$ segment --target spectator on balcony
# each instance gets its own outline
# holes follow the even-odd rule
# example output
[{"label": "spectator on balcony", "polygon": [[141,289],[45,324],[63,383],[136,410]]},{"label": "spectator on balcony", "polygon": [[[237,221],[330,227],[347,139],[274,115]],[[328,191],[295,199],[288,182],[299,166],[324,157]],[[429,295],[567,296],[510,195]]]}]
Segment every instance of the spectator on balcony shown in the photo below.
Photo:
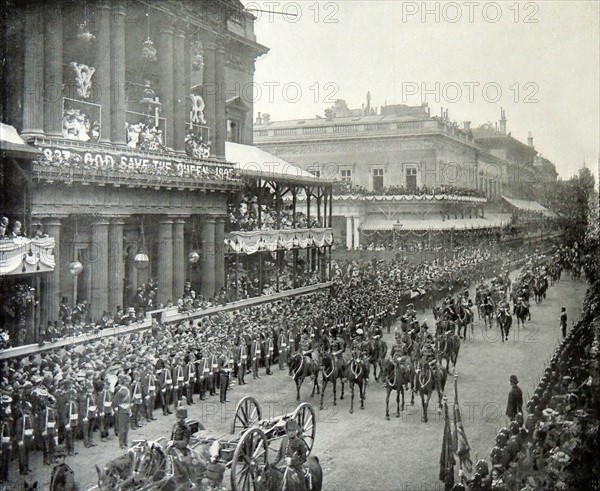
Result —
[{"label": "spectator on balcony", "polygon": [[22,225],[20,221],[16,220],[17,221],[14,221],[12,226],[11,231],[8,236],[9,239],[13,239],[19,237],[23,235],[22,229]]},{"label": "spectator on balcony", "polygon": [[2,217],[0,221],[0,240],[7,238],[7,234],[9,222],[9,219],[6,217]]}]

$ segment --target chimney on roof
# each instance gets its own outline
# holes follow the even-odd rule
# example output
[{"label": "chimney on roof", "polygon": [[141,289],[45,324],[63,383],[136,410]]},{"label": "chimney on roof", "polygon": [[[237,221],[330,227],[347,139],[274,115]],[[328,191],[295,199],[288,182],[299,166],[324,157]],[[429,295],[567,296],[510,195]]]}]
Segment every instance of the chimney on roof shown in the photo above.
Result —
[{"label": "chimney on roof", "polygon": [[366,95],[366,108],[364,114],[367,115],[371,114],[371,94],[369,90]]},{"label": "chimney on roof", "polygon": [[530,130],[528,133],[527,143],[528,141],[528,146],[533,148],[534,147],[533,140],[532,132]]},{"label": "chimney on roof", "polygon": [[262,125],[263,123],[263,119],[261,115],[261,112],[258,112],[255,123],[257,125]]},{"label": "chimney on roof", "polygon": [[463,128],[466,132],[470,131],[471,127],[471,121],[464,121],[463,124]]},{"label": "chimney on roof", "polygon": [[502,134],[506,134],[506,122],[507,122],[504,109],[502,107],[501,110],[500,127],[500,131]]},{"label": "chimney on roof", "polygon": [[265,112],[262,116],[262,120],[264,125],[268,125],[270,122],[270,114],[266,113]]}]

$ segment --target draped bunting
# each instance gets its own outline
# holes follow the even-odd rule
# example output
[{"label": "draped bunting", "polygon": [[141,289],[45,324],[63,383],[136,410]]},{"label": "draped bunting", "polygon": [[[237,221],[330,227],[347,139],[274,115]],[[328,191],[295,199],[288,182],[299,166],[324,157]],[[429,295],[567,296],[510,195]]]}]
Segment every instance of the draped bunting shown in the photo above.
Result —
[{"label": "draped bunting", "polygon": [[[334,195],[334,200],[349,201],[355,201],[359,200],[370,201],[443,201],[483,203],[487,202],[487,198],[473,196],[444,194],[428,195],[373,195],[351,194],[343,194],[341,195]],[[298,201],[305,201],[307,197],[303,196],[298,196]]]},{"label": "draped bunting", "polygon": [[22,237],[8,240],[6,239],[0,241],[0,276],[44,272],[50,272],[54,270],[55,264],[55,259],[53,253],[55,242],[54,238],[49,238],[30,239]]},{"label": "draped bunting", "polygon": [[230,234],[231,238],[226,240],[226,244],[236,253],[253,254],[260,251],[268,251],[273,252],[279,249],[291,250],[294,249],[304,249],[312,247],[321,247],[328,246],[333,244],[333,233],[330,228],[308,229],[263,230],[247,232],[233,232]]}]

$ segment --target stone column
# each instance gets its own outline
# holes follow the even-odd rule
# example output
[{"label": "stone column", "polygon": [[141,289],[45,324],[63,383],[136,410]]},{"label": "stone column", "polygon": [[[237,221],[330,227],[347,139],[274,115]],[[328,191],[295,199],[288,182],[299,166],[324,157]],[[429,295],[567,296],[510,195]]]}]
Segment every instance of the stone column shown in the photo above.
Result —
[{"label": "stone column", "polygon": [[[158,61],[160,65],[160,91],[161,95],[160,100],[162,104],[161,108],[161,112],[166,121],[166,126],[165,145],[170,148],[174,148],[174,113],[173,109],[174,91],[174,86],[173,79],[174,75],[173,48],[173,29],[172,25],[168,24],[161,28],[158,55]],[[180,60],[177,64],[182,64],[184,60]]]},{"label": "stone column", "polygon": [[227,131],[226,108],[225,64],[226,62],[226,49],[223,44],[224,40],[221,39],[215,53],[215,81],[217,85],[217,92],[215,114],[215,136],[213,141],[215,148],[214,152],[217,158],[225,160],[225,146]]},{"label": "stone column", "polygon": [[185,268],[186,264],[184,246],[184,226],[185,222],[183,218],[175,218],[173,228],[173,274],[172,283],[174,302],[183,296],[185,281]]},{"label": "stone column", "polygon": [[211,145],[211,156],[214,158],[216,146],[216,115],[217,93],[218,89],[216,81],[215,70],[215,54],[216,46],[213,40],[208,40],[203,43],[204,47],[204,59],[202,96],[205,103],[205,109],[204,114],[209,128]]},{"label": "stone column", "polygon": [[61,223],[59,218],[49,218],[44,221],[44,231],[51,237],[55,239],[54,255],[55,265],[54,272],[43,275],[41,296],[42,320],[44,329],[48,321],[53,322],[58,319],[59,312],[60,294],[60,231]]},{"label": "stone column", "polygon": [[213,297],[215,292],[215,219],[212,217],[206,217],[203,221],[201,225],[202,255],[201,272],[201,287],[202,293],[206,299]]},{"label": "stone column", "polygon": [[123,233],[124,220],[117,218],[110,221],[108,233],[109,247],[108,251],[109,255],[108,272],[109,291],[108,306],[108,310],[114,314],[117,306],[123,306],[124,270]]},{"label": "stone column", "polygon": [[349,216],[347,217],[346,218],[346,246],[348,250],[351,250],[353,247],[352,241],[353,237],[353,217]]},{"label": "stone column", "polygon": [[215,289],[218,293],[225,284],[225,246],[224,242],[225,236],[225,217],[219,217],[216,219],[215,238]]},{"label": "stone column", "polygon": [[355,249],[359,248],[360,244],[359,230],[360,218],[358,217],[354,217],[354,247]]},{"label": "stone column", "polygon": [[90,301],[90,317],[93,322],[101,319],[103,312],[108,309],[109,269],[109,252],[108,229],[109,223],[107,218],[100,218],[92,223],[91,246],[88,250],[90,272],[91,278]]},{"label": "stone column", "polygon": [[39,4],[34,3],[27,6],[25,10],[24,29],[24,63],[23,72],[26,76],[24,78],[23,111],[23,127],[22,136],[26,138],[44,135],[43,127],[44,123],[43,105],[44,67],[44,30],[42,8]]},{"label": "stone column", "polygon": [[62,72],[63,34],[61,9],[58,5],[47,4],[44,9],[45,19],[44,60],[44,88],[43,92],[44,102],[44,131],[49,136],[58,137],[62,136],[62,100],[63,94],[62,90],[63,80]]},{"label": "stone column", "polygon": [[[126,109],[125,82],[126,77],[125,62],[125,19],[126,11],[124,5],[119,2],[111,5],[110,27],[111,43],[110,57],[111,71],[110,85],[111,89],[109,93],[112,98],[110,110],[111,134],[112,143],[122,145],[126,145],[125,130],[125,113]],[[105,117],[105,121],[109,119]]]},{"label": "stone column", "polygon": [[173,105],[174,107],[174,131],[173,146],[174,150],[183,154],[185,153],[185,138],[186,106],[187,108],[186,99],[187,93],[185,79],[185,33],[182,27],[176,29],[173,48],[173,61],[174,95]]},{"label": "stone column", "polygon": [[96,59],[96,70],[95,74],[100,100],[98,101],[101,107],[101,117],[100,142],[106,143],[110,143],[111,139],[111,103],[113,96],[111,89],[111,8],[108,2],[104,1],[98,4],[98,29]]},{"label": "stone column", "polygon": [[164,305],[170,300],[175,301],[173,297],[173,220],[168,217],[160,221],[158,235],[158,302]]}]

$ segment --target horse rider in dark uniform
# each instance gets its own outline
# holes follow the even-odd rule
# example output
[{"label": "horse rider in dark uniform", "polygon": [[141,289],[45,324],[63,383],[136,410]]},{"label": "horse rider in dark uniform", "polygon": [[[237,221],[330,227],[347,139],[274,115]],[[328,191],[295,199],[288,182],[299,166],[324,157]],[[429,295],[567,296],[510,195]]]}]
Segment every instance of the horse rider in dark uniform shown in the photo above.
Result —
[{"label": "horse rider in dark uniform", "polygon": [[305,489],[307,489],[304,472],[302,466],[306,461],[309,454],[309,449],[306,443],[301,437],[301,427],[295,419],[291,419],[286,422],[285,428],[286,430],[286,436],[283,440],[278,453],[278,462],[277,467],[287,472],[289,470],[295,472],[298,478],[299,482],[305,484]]},{"label": "horse rider in dark uniform", "polygon": [[192,465],[191,452],[189,445],[191,436],[191,432],[186,423],[186,420],[188,416],[187,409],[179,407],[176,411],[176,417],[177,421],[172,430],[171,439],[172,444],[170,449],[175,449],[174,456],[179,464],[182,472],[189,481],[193,483],[192,477],[194,473],[190,470]]},{"label": "horse rider in dark uniform", "polygon": [[331,330],[332,339],[330,343],[330,349],[332,354],[334,358],[338,363],[339,368],[341,369],[343,374],[345,372],[346,362],[343,356],[343,352],[345,351],[345,345],[343,341],[338,337],[338,333],[336,329]]},{"label": "horse rider in dark uniform", "polygon": [[61,446],[56,447],[55,454],[58,462],[52,471],[50,483],[50,491],[78,491],[79,487],[75,481],[73,471],[65,462],[65,458],[67,455],[67,448],[61,445]]}]

